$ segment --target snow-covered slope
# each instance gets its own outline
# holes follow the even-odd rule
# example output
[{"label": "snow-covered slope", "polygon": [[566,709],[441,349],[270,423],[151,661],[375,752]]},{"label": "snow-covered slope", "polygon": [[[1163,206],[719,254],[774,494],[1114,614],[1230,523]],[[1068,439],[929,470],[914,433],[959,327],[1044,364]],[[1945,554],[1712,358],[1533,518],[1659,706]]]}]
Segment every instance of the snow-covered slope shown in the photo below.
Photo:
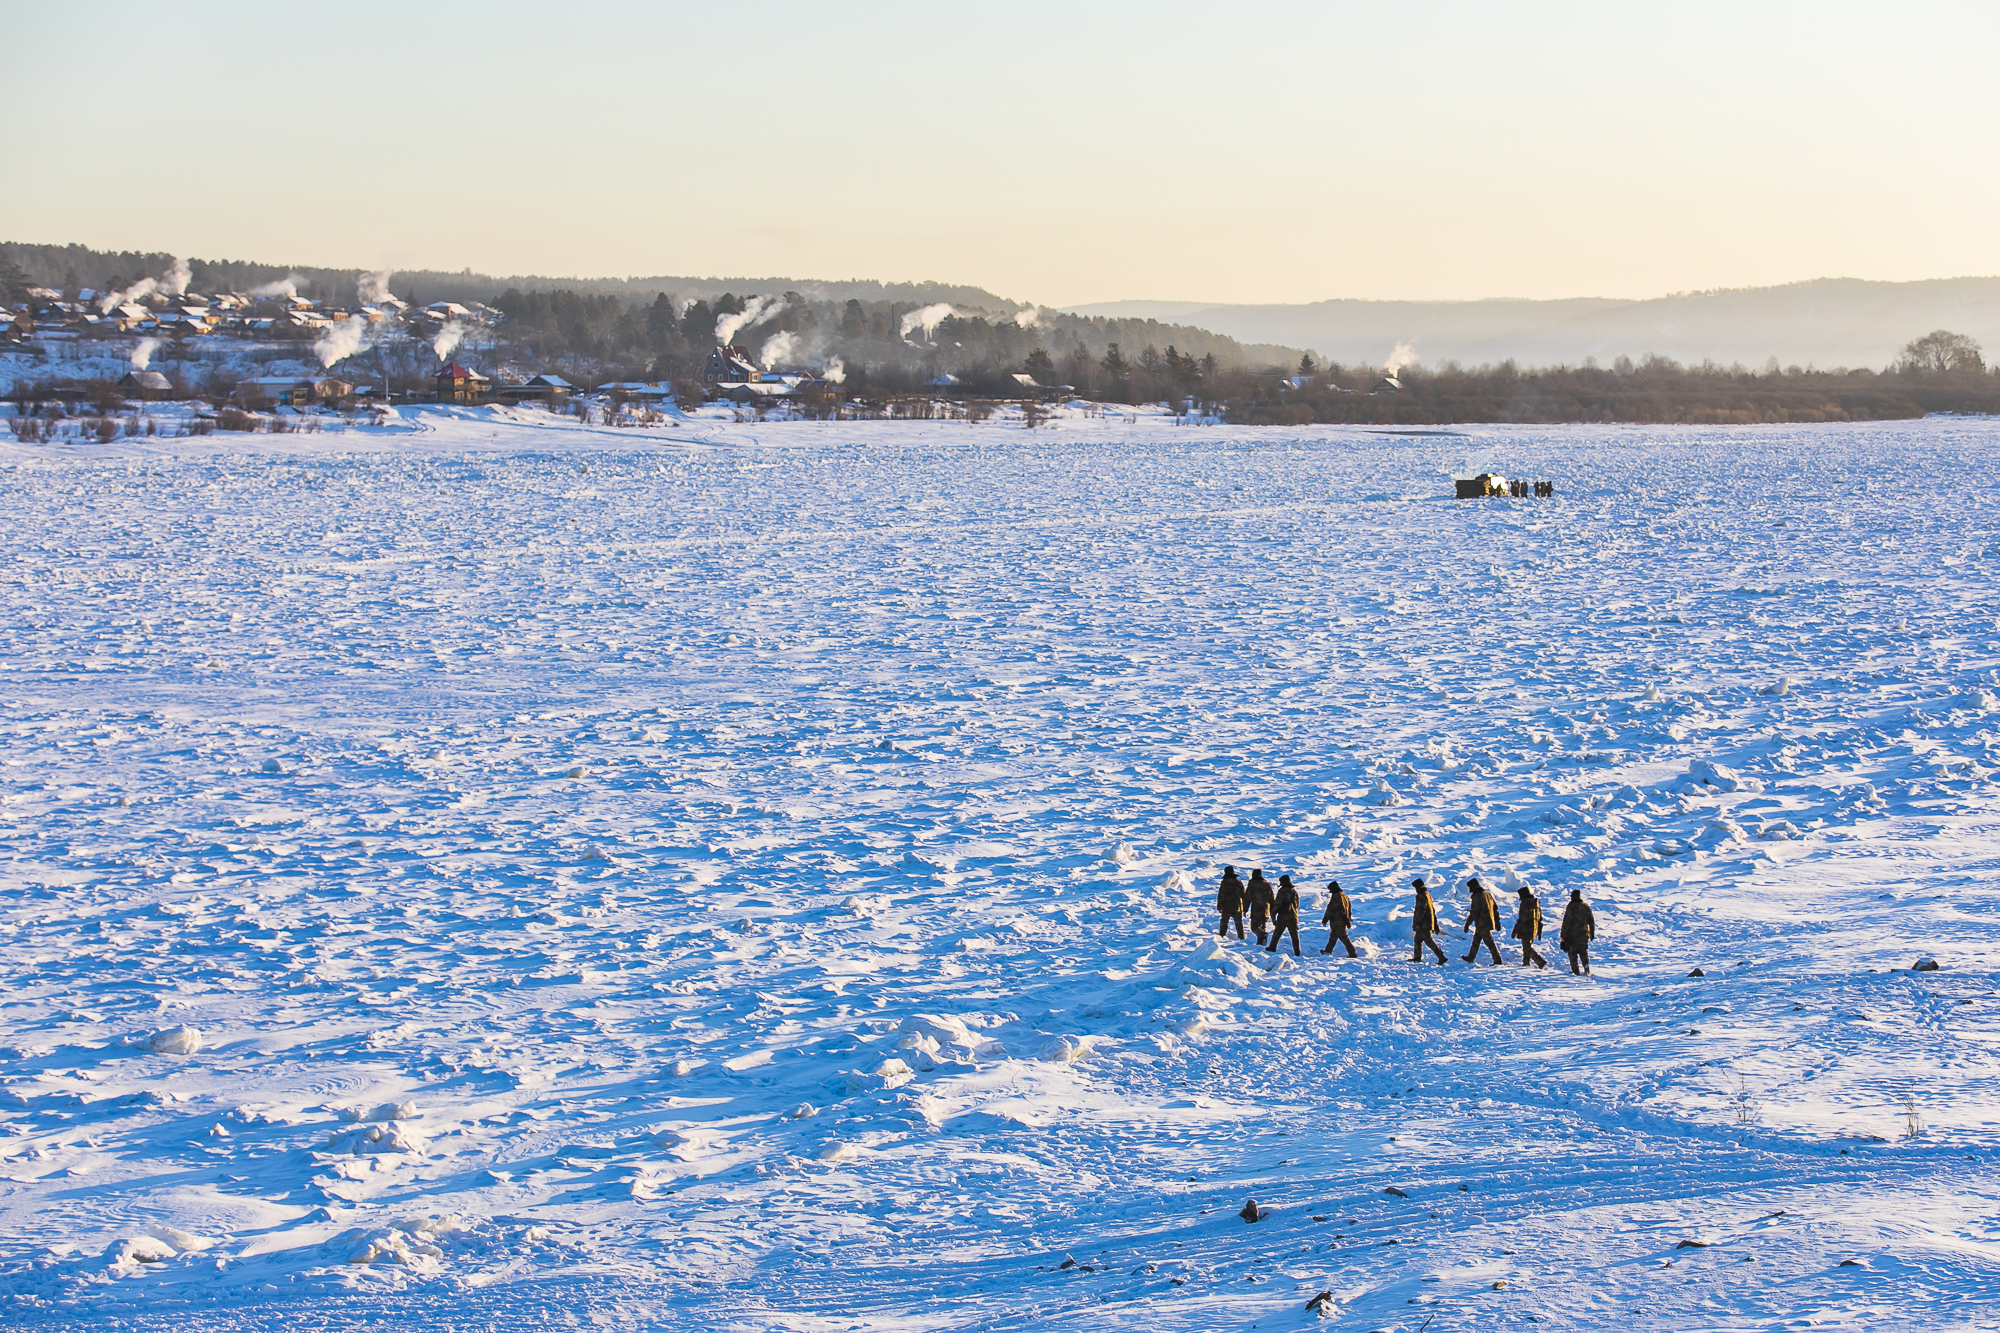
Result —
[{"label": "snow-covered slope", "polygon": [[[645,432],[439,411],[375,432],[0,450],[0,887],[0,1290],[16,1325],[147,1328],[1219,1329],[1299,1325],[1321,1291],[1341,1328],[1991,1328],[2000,1286],[1995,648],[1995,423],[1707,430],[1256,431],[1076,417],[1034,434],[1002,426],[689,422]],[[1597,908],[1596,976],[1520,969],[1409,964],[1407,881],[1441,876],[1455,926],[1470,873],[1536,885],[1554,921],[1573,887]],[[1315,918],[1335,875],[1356,897],[1360,960],[1213,942],[1213,880],[1224,862],[1294,875]],[[1451,502],[1448,474],[1472,466],[1556,481],[1554,501]]]}]

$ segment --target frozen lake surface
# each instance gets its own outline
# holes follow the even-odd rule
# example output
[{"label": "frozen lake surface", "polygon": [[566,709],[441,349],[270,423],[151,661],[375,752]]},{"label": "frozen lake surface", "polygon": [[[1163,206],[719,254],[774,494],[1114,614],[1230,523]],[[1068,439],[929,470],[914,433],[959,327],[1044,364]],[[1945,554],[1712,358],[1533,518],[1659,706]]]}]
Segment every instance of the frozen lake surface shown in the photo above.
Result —
[{"label": "frozen lake surface", "polygon": [[[1247,430],[1072,419],[1034,434],[993,425],[687,423],[649,431],[561,427],[469,410],[357,434],[0,449],[0,1309],[13,1325],[86,1328],[1244,1329],[1300,1326],[1321,1291],[1343,1329],[2000,1328],[2000,674],[2000,421],[1726,429]],[[1468,874],[1535,885],[1554,924],[1572,888],[1596,905],[1595,976],[1482,966],[1410,964],[1408,880],[1434,875],[1455,928]],[[1214,944],[1213,885],[1223,862],[1295,876],[1314,921],[1335,876],[1356,899],[1360,960]],[[1449,475],[1470,464],[1557,482],[1555,501],[1451,502]]]}]

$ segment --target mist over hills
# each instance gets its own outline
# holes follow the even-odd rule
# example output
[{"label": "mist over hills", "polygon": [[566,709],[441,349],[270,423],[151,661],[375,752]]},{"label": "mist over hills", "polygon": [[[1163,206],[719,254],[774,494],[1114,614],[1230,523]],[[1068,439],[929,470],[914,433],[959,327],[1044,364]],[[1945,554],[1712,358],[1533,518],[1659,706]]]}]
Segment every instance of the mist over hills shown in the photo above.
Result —
[{"label": "mist over hills", "polygon": [[1229,304],[1159,301],[1125,301],[1067,307],[1082,315],[1150,318],[1192,324],[1244,341],[1310,347],[1326,359],[1345,364],[1382,364],[1404,345],[1425,365],[1496,363],[1511,359],[1523,366],[1581,365],[1589,357],[1607,364],[1617,357],[1656,354],[1682,361],[1761,366],[1774,356],[1782,365],[1870,367],[1889,366],[1909,339],[1939,327],[1969,334],[1990,350],[2000,348],[2000,277],[1973,277],[1898,283],[1828,278],[1780,286],[1679,294],[1647,300],[1584,298],[1559,300],[1401,301],[1332,300],[1302,304]]}]

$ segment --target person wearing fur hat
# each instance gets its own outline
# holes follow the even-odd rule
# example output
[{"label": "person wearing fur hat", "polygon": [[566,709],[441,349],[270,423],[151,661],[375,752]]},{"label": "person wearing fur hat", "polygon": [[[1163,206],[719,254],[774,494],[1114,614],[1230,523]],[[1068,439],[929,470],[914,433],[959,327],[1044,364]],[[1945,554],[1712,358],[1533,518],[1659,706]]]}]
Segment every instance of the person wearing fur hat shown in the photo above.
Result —
[{"label": "person wearing fur hat", "polygon": [[1271,936],[1265,951],[1275,952],[1282,937],[1288,929],[1296,958],[1302,956],[1299,931],[1299,918],[1300,896],[1288,875],[1281,875],[1274,897]]},{"label": "person wearing fur hat", "polygon": [[1229,925],[1233,920],[1240,940],[1245,938],[1243,917],[1244,887],[1233,865],[1225,866],[1217,892],[1216,905],[1221,918],[1218,931],[1219,936],[1226,938]]},{"label": "person wearing fur hat", "polygon": [[1353,920],[1351,898],[1342,890],[1338,880],[1333,880],[1327,887],[1329,898],[1320,920],[1329,927],[1329,939],[1322,953],[1331,954],[1336,943],[1344,944],[1349,958],[1359,957],[1349,935]]},{"label": "person wearing fur hat", "polygon": [[1500,965],[1502,960],[1493,936],[1499,922],[1497,901],[1478,877],[1472,877],[1466,882],[1470,895],[1470,906],[1464,927],[1475,931],[1473,941],[1462,961],[1472,963],[1477,956],[1482,943],[1489,953],[1492,965]]},{"label": "person wearing fur hat", "polygon": [[1423,950],[1427,947],[1435,954],[1441,966],[1447,965],[1447,958],[1434,939],[1441,928],[1441,922],[1436,904],[1422,878],[1412,881],[1416,894],[1413,927],[1415,946],[1411,962],[1424,962]]},{"label": "person wearing fur hat", "polygon": [[1518,888],[1517,919],[1511,931],[1511,937],[1520,941],[1523,951],[1521,966],[1525,967],[1532,963],[1539,968],[1547,968],[1547,960],[1535,949],[1535,942],[1543,935],[1543,922],[1540,902],[1527,885],[1523,884]]}]

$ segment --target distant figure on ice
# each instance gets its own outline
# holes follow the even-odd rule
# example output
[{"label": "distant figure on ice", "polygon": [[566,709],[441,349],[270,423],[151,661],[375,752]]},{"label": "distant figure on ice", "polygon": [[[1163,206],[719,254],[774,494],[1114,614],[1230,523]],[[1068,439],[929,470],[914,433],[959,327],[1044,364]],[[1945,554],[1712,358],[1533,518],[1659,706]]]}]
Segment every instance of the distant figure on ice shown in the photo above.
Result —
[{"label": "distant figure on ice", "polygon": [[1587,948],[1595,935],[1594,913],[1588,903],[1584,901],[1580,890],[1573,889],[1561,923],[1559,941],[1562,948],[1568,956],[1573,974],[1589,975],[1591,971]]},{"label": "distant figure on ice", "polygon": [[1275,896],[1272,886],[1264,877],[1261,868],[1252,869],[1250,880],[1245,891],[1245,898],[1249,909],[1251,929],[1262,946],[1266,941],[1269,916],[1274,904]]},{"label": "distant figure on ice", "polygon": [[1358,956],[1349,936],[1352,920],[1352,905],[1349,896],[1343,892],[1336,879],[1327,886],[1329,898],[1321,919],[1329,928],[1329,939],[1322,953],[1331,954],[1336,943],[1344,944],[1349,958]]},{"label": "distant figure on ice", "polygon": [[1448,964],[1446,957],[1433,938],[1440,929],[1441,924],[1436,904],[1429,892],[1424,879],[1419,878],[1412,881],[1416,892],[1415,912],[1413,920],[1415,943],[1412,962],[1422,962],[1424,947],[1431,948],[1441,966]]},{"label": "distant figure on ice", "polygon": [[1299,931],[1299,917],[1300,897],[1288,875],[1281,875],[1274,899],[1271,935],[1266,951],[1275,952],[1284,933],[1289,930],[1295,957],[1302,956]]},{"label": "distant figure on ice", "polygon": [[1525,967],[1532,963],[1539,968],[1546,968],[1547,960],[1533,946],[1543,933],[1541,904],[1526,884],[1518,889],[1517,919],[1510,936],[1520,941],[1523,951],[1521,966]]},{"label": "distant figure on ice", "polygon": [[1226,865],[1217,892],[1216,905],[1220,915],[1218,933],[1220,937],[1226,938],[1229,925],[1233,919],[1240,940],[1245,938],[1243,917],[1244,887],[1232,865]]},{"label": "distant figure on ice", "polygon": [[1499,923],[1497,901],[1478,877],[1472,877],[1466,882],[1470,894],[1470,908],[1464,925],[1475,932],[1467,954],[1461,960],[1471,964],[1475,959],[1482,944],[1490,953],[1492,965],[1501,965],[1502,959],[1492,936]]}]

